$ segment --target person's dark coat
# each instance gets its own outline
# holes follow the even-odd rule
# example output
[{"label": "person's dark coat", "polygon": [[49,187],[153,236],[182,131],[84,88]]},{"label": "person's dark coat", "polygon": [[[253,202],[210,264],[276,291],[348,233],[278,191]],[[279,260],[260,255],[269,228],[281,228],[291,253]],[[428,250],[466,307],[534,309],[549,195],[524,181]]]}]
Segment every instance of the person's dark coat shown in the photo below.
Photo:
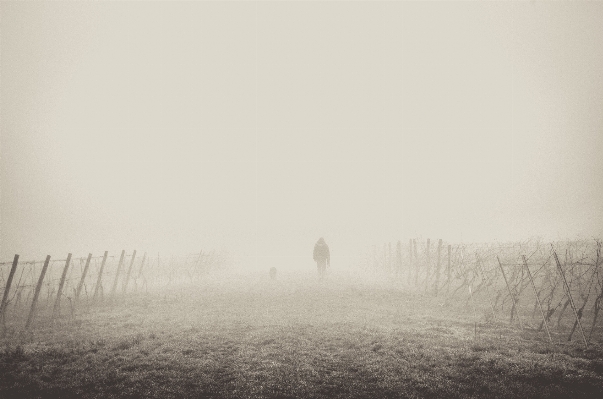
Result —
[{"label": "person's dark coat", "polygon": [[321,237],[317,242],[314,247],[313,256],[314,261],[318,262],[326,260],[327,264],[331,265],[330,264],[330,253],[329,248],[324,239],[324,238]]}]

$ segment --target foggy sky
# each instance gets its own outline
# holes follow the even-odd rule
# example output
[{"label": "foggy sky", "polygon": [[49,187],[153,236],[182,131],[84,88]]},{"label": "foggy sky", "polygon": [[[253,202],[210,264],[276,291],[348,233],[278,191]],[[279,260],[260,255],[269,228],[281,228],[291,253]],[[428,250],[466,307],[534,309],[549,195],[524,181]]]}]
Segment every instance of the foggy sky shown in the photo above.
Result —
[{"label": "foggy sky", "polygon": [[546,239],[601,236],[603,231],[603,3],[599,2],[448,2],[1,2],[0,7],[0,149],[1,163],[0,256],[4,261],[16,253],[27,259],[43,256],[134,249],[141,251],[186,253],[222,247],[255,259],[273,255],[272,263],[310,262],[313,243],[323,235],[335,256],[344,256],[365,245],[420,236],[456,241],[508,240],[539,236]]}]

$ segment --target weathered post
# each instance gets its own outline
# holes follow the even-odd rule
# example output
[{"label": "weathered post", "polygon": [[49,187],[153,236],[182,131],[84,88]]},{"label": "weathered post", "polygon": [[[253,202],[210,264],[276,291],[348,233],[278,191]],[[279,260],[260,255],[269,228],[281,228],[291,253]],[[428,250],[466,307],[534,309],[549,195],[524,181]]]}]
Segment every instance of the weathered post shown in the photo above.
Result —
[{"label": "weathered post", "polygon": [[408,285],[410,286],[412,279],[412,262],[413,258],[412,253],[412,239],[409,239],[409,254],[408,273]]},{"label": "weathered post", "polygon": [[520,324],[521,329],[523,330],[523,325],[520,317],[518,311],[519,311],[518,307],[518,303],[517,299],[513,293],[509,284],[505,273],[499,258],[497,255],[498,264],[502,272],[503,277],[507,287],[517,313],[517,317]]},{"label": "weathered post", "polygon": [[0,304],[0,322],[4,323],[5,311],[8,303],[8,299],[9,293],[14,275],[18,264],[19,255],[15,254],[11,269],[9,275],[6,285],[2,301]]},{"label": "weathered post", "polygon": [[446,291],[448,295],[451,283],[451,246],[450,243],[447,247],[448,252],[447,263],[447,287]]},{"label": "weathered post", "polygon": [[[142,259],[140,267],[137,274],[135,278],[135,289],[137,292],[138,288],[138,282],[142,275],[143,268],[146,261],[146,251],[143,255],[143,259]],[[145,277],[144,282],[146,285],[146,279]]]},{"label": "weathered post", "polygon": [[34,295],[30,311],[25,327],[25,331],[29,328],[33,320],[34,315],[37,304],[38,297],[42,287],[43,282],[50,260],[50,255],[47,255],[41,272],[36,286]]},{"label": "weathered post", "polygon": [[100,269],[98,275],[96,284],[93,296],[93,300],[95,300],[98,294],[99,289],[101,286],[103,273],[108,254],[108,251],[105,251],[104,254]]},{"label": "weathered post", "polygon": [[439,239],[438,243],[437,254],[437,264],[436,273],[435,292],[436,297],[438,294],[439,285],[440,277],[441,255],[442,239]]},{"label": "weathered post", "polygon": [[136,250],[133,251],[133,252],[131,261],[128,270],[125,282],[123,288],[123,292],[121,293],[125,294],[130,277],[131,272],[135,259],[136,254]]},{"label": "weathered post", "polygon": [[89,267],[92,255],[92,253],[89,253],[80,281],[77,288],[75,298],[75,302],[77,302],[79,298],[81,292]]},{"label": "weathered post", "polygon": [[388,264],[387,262],[388,271],[392,272],[391,271],[391,270],[393,267],[393,262],[392,249],[391,242],[388,242]]},{"label": "weathered post", "polygon": [[125,250],[122,250],[119,262],[117,271],[115,277],[111,292],[111,296],[113,296],[115,293],[118,281],[122,266],[125,254]]},{"label": "weathered post", "polygon": [[427,264],[426,266],[425,287],[425,291],[427,291],[429,286],[429,281],[431,268],[430,259],[430,240],[428,237],[426,245],[426,260]]},{"label": "weathered post", "polygon": [[470,299],[472,303],[473,314],[474,318],[474,338],[477,339],[477,317],[474,299],[473,296],[472,288],[472,284],[470,283],[468,286],[469,293],[470,295]]},{"label": "weathered post", "polygon": [[581,324],[580,319],[571,295],[570,288],[565,277],[565,275],[561,266],[560,262],[556,253],[553,248],[553,252],[558,269],[562,277],[570,303],[580,330],[583,340],[586,349],[588,346],[583,329]]},{"label": "weathered post", "polygon": [[523,263],[531,283],[538,305],[539,306],[546,332],[548,336],[550,342],[552,345],[552,339],[548,328],[548,324],[541,304],[535,285],[533,278],[529,269],[525,255],[522,255],[523,261]]},{"label": "weathered post", "polygon": [[140,278],[142,274],[143,267],[145,263],[146,259],[146,251],[143,255],[143,257],[140,268],[139,267],[139,272],[136,279]]},{"label": "weathered post", "polygon": [[72,255],[73,254],[69,253],[66,262],[61,278],[54,306],[52,315],[52,319],[54,320],[60,310],[60,303],[65,281],[70,263]]},{"label": "weathered post", "polygon": [[418,253],[416,239],[413,239],[414,254],[415,266],[415,287],[418,288],[418,278],[419,270],[420,266],[418,260]]}]

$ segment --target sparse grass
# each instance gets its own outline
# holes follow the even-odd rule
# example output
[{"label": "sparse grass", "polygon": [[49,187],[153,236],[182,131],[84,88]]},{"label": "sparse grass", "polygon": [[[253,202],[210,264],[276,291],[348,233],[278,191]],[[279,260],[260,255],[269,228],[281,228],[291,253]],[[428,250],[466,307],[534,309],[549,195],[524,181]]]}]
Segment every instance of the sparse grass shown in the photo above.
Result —
[{"label": "sparse grass", "polygon": [[0,398],[54,397],[117,398],[149,397],[164,398],[195,397],[253,398],[476,397],[603,397],[603,350],[598,342],[585,351],[578,341],[550,346],[541,332],[528,328],[523,333],[505,323],[480,318],[476,338],[472,311],[455,304],[442,305],[442,299],[404,291],[403,284],[365,277],[354,279],[341,275],[319,283],[312,276],[290,277],[279,271],[279,281],[272,282],[265,276],[238,278],[210,278],[196,286],[180,287],[154,294],[129,296],[111,305],[98,306],[58,323],[38,325],[33,334],[7,336],[2,343],[6,350],[0,352]]}]

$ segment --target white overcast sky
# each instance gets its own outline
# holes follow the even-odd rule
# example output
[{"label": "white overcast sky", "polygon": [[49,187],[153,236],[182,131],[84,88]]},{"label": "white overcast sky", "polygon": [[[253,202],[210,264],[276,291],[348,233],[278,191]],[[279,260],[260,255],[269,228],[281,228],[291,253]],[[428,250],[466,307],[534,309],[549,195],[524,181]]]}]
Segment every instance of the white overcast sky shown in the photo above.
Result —
[{"label": "white overcast sky", "polygon": [[0,80],[1,232],[0,255],[4,261],[17,252],[24,258],[127,249],[189,253],[200,249],[227,248],[246,255],[286,257],[271,262],[311,261],[312,244],[323,235],[336,255],[345,255],[370,244],[418,237],[459,241],[511,240],[537,236],[547,239],[603,236],[603,2],[424,2],[322,1],[304,2],[0,2]]}]

